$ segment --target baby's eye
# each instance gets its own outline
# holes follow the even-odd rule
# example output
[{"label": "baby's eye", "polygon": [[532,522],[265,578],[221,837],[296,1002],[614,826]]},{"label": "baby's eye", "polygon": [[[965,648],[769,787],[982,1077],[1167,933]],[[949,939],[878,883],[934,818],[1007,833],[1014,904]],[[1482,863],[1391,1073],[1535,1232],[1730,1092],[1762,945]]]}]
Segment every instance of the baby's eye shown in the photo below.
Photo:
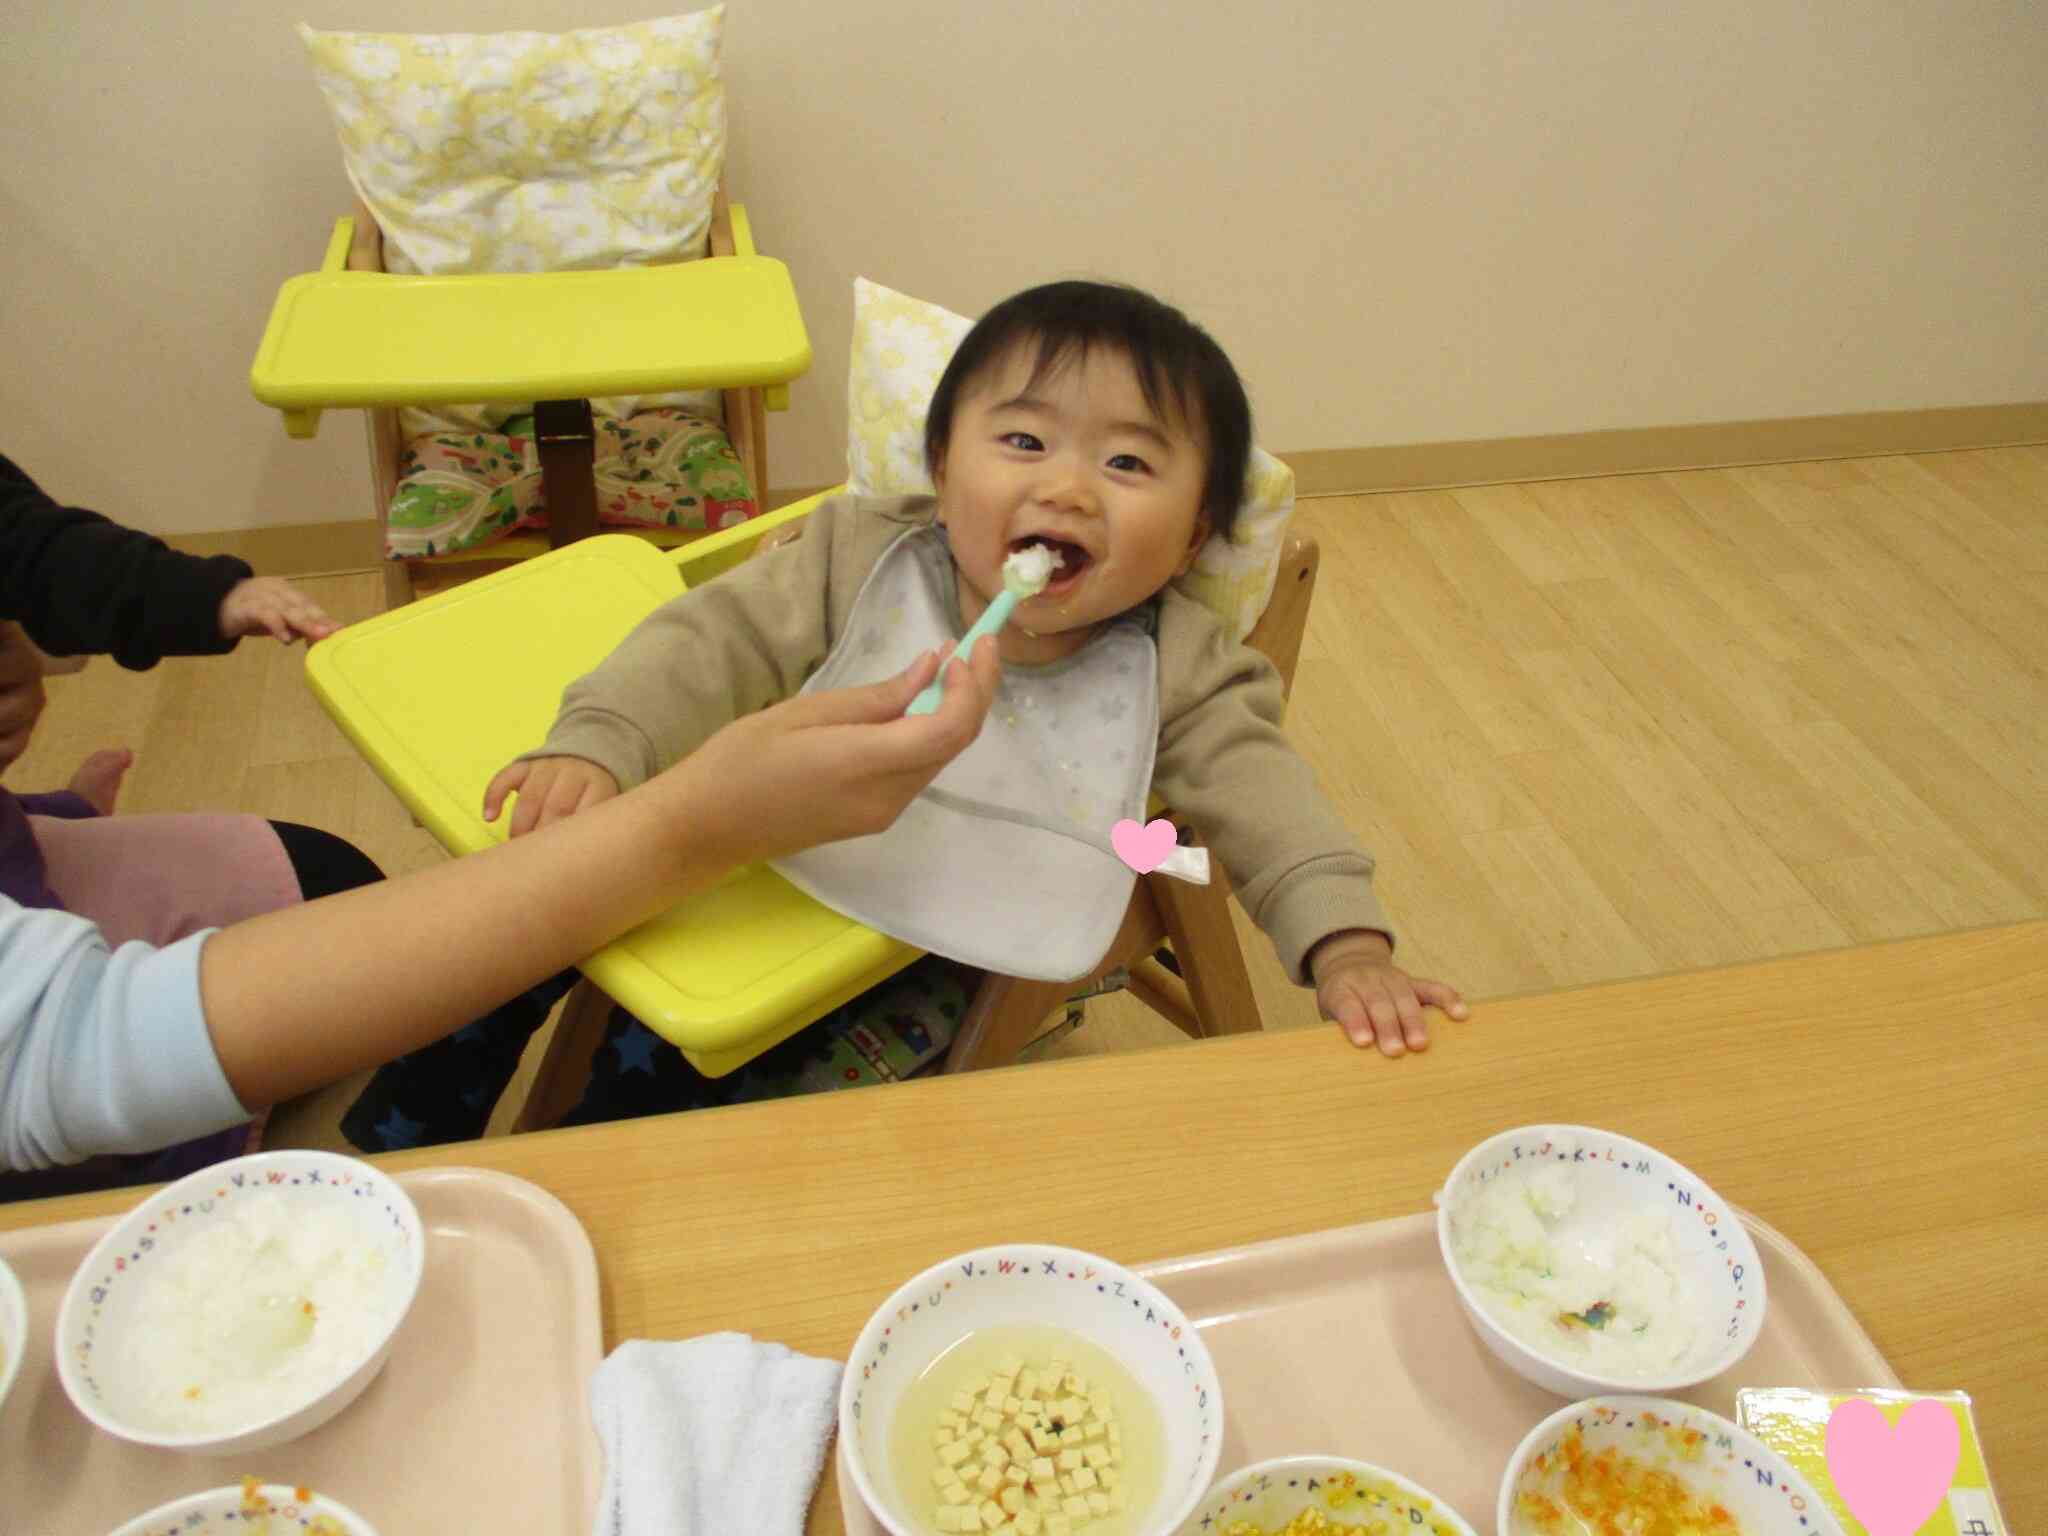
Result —
[{"label": "baby's eye", "polygon": [[1150,466],[1141,458],[1134,454],[1124,453],[1113,456],[1108,462],[1110,468],[1125,472],[1142,473],[1149,472]]},{"label": "baby's eye", "polygon": [[1020,431],[1012,431],[1002,435],[1000,440],[1008,446],[1025,451],[1038,451],[1043,449],[1043,443],[1032,434]]}]

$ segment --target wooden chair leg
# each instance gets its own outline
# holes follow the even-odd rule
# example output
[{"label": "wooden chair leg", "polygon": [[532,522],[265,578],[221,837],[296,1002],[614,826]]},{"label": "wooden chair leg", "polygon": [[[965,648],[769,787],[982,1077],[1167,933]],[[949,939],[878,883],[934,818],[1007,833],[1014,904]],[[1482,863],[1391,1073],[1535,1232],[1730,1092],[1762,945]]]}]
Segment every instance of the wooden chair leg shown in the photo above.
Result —
[{"label": "wooden chair leg", "polygon": [[769,510],[768,460],[765,391],[758,389],[748,391],[751,416],[751,434],[753,441],[753,456],[750,471],[754,478],[754,493],[757,510],[763,512]]},{"label": "wooden chair leg", "polygon": [[1263,1027],[1229,907],[1229,884],[1220,867],[1212,859],[1212,880],[1207,886],[1197,886],[1151,874],[1145,878],[1159,909],[1204,1037],[1259,1030]]},{"label": "wooden chair leg", "polygon": [[1202,1038],[1205,1033],[1183,980],[1172,975],[1156,959],[1142,959],[1129,964],[1127,989],[1131,995],[1191,1037]]},{"label": "wooden chair leg", "polygon": [[579,980],[566,998],[526,1099],[511,1128],[514,1134],[549,1129],[576,1107],[589,1083],[593,1059],[603,1040],[613,1001],[587,977]]},{"label": "wooden chair leg", "polygon": [[1045,1021],[1076,988],[1073,982],[1041,982],[991,974],[986,976],[963,1017],[948,1054],[944,1070],[956,1072],[1008,1065],[1029,1044]]},{"label": "wooden chair leg", "polygon": [[757,514],[768,512],[764,445],[760,389],[726,390],[721,395],[727,437],[746,476]]},{"label": "wooden chair leg", "polygon": [[385,611],[389,611],[408,605],[416,596],[410,568],[404,560],[387,560],[382,563]]}]

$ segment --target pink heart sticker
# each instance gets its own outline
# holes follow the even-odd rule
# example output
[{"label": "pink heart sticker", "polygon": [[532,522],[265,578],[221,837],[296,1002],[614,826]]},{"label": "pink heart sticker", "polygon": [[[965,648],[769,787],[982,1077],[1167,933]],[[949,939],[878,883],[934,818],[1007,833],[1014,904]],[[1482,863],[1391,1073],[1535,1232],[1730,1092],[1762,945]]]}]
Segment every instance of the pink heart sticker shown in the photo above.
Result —
[{"label": "pink heart sticker", "polygon": [[1177,834],[1172,822],[1163,818],[1155,819],[1141,827],[1137,820],[1127,818],[1117,822],[1112,829],[1111,839],[1114,850],[1121,861],[1138,874],[1147,874],[1162,865],[1177,845]]},{"label": "pink heart sticker", "polygon": [[1872,1536],[1913,1536],[1941,1505],[1951,1485],[1959,1461],[1960,1433],[1954,1414],[1942,1403],[1924,1399],[1910,1404],[1894,1428],[1875,1404],[1860,1398],[1843,1401],[1829,1417],[1825,1435],[1825,1456],[1829,1475],[1854,1516]]}]

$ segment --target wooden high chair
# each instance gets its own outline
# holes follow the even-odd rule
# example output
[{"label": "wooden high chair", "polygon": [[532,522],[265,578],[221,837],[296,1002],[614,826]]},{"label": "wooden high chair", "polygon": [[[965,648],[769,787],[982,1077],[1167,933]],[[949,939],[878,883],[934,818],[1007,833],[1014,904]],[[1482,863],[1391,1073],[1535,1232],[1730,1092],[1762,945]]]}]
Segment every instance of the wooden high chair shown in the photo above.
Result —
[{"label": "wooden high chair", "polygon": [[[290,436],[314,436],[322,409],[362,406],[367,416],[375,516],[384,528],[397,482],[401,447],[398,409],[481,401],[532,404],[550,528],[423,560],[385,561],[388,607],[412,601],[414,570],[433,566],[486,572],[574,542],[596,530],[590,398],[720,388],[726,431],[760,501],[766,494],[765,412],[787,408],[789,382],[807,370],[812,353],[785,265],[756,253],[744,208],[729,203],[722,180],[714,199],[708,256],[692,261],[613,270],[427,277],[385,274],[380,230],[366,206],[337,221],[320,271],[287,280],[277,298],[250,376],[256,397],[281,411]],[[699,530],[649,528],[618,531],[666,547],[705,537]]]},{"label": "wooden high chair", "polygon": [[[308,679],[324,706],[417,819],[458,855],[502,840],[503,832],[481,822],[481,792],[500,766],[544,737],[565,685],[593,668],[652,607],[746,559],[765,537],[807,515],[821,495],[666,554],[626,538],[594,537],[345,629],[308,652]],[[578,1102],[614,999],[711,1077],[725,1074],[916,960],[921,952],[824,908],[763,865],[756,864],[616,941],[581,964],[585,977],[559,1019],[516,1130],[550,1126]],[[1053,984],[990,975],[973,1001],[948,1056],[949,1071],[1006,1064],[1061,1001],[1111,969],[1129,967],[1133,993],[1192,1036],[1256,1030],[1261,1025],[1218,868],[1208,888],[1142,876],[1118,936],[1094,977]],[[1291,688],[1319,557],[1313,540],[1295,535],[1286,542],[1273,596],[1248,642],[1269,656]],[[1181,979],[1151,958],[1170,943]]]}]

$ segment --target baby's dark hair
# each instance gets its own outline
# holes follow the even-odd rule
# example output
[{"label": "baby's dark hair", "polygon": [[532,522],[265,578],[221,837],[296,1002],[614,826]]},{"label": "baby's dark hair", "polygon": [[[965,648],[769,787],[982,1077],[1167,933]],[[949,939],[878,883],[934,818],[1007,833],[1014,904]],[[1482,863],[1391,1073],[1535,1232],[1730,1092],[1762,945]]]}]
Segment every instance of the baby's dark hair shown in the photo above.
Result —
[{"label": "baby's dark hair", "polygon": [[1128,357],[1148,406],[1165,420],[1170,413],[1207,440],[1207,468],[1201,504],[1214,532],[1229,534],[1241,501],[1251,442],[1251,410],[1241,382],[1226,354],[1207,333],[1178,310],[1133,287],[1084,281],[1063,281],[1032,288],[1003,301],[981,318],[959,345],[936,388],[925,420],[926,467],[936,475],[948,444],[962,390],[1020,346],[1036,342],[1033,386],[1067,361],[1082,359],[1096,346],[1112,349]]}]

